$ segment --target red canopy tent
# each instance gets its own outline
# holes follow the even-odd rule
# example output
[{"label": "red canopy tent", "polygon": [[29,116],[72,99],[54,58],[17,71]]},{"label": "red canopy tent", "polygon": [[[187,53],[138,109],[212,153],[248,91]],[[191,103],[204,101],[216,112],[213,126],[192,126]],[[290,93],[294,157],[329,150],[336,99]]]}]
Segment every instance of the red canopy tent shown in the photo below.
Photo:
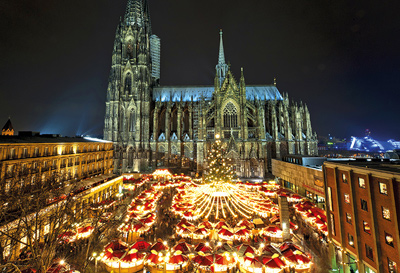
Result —
[{"label": "red canopy tent", "polygon": [[231,253],[235,252],[235,249],[232,247],[227,243],[225,243],[221,244],[222,245],[216,247],[215,250],[216,252],[221,253],[227,252]]},{"label": "red canopy tent", "polygon": [[249,235],[250,233],[251,232],[247,229],[242,229],[238,230],[235,234],[236,236],[245,237]]},{"label": "red canopy tent", "polygon": [[151,245],[151,248],[149,249],[154,250],[158,252],[163,250],[167,250],[170,248],[166,245],[162,243],[164,242],[161,241],[156,242],[152,247]]},{"label": "red canopy tent", "polygon": [[243,226],[249,229],[253,229],[254,228],[254,224],[250,223],[247,219],[242,219],[244,220],[240,221],[238,225],[243,227]]},{"label": "red canopy tent", "polygon": [[296,245],[291,242],[286,242],[282,243],[279,247],[279,249],[281,252],[285,252],[289,250],[296,251],[294,250],[298,250],[302,249],[300,247]]},{"label": "red canopy tent", "polygon": [[145,231],[149,229],[149,227],[144,225],[142,222],[140,222],[136,223],[134,226],[133,224],[132,231],[137,232],[141,232]]},{"label": "red canopy tent", "polygon": [[206,236],[209,232],[204,228],[199,228],[195,230],[194,233],[195,234],[201,236]]},{"label": "red canopy tent", "polygon": [[195,256],[192,260],[192,262],[200,266],[211,266],[213,263],[213,261],[212,261],[205,256],[199,255]]},{"label": "red canopy tent", "polygon": [[253,257],[249,256],[245,256],[244,259],[244,264],[249,267],[262,268],[263,265],[256,257],[252,256]]},{"label": "red canopy tent", "polygon": [[221,221],[217,223],[214,228],[216,229],[220,229],[224,227],[225,226],[229,228],[230,227],[229,224],[223,221]]},{"label": "red canopy tent", "polygon": [[270,234],[279,233],[277,232],[282,231],[280,227],[275,225],[276,226],[271,226],[273,225],[269,226],[263,229],[263,233],[272,233]]},{"label": "red canopy tent", "polygon": [[181,264],[188,260],[188,257],[185,256],[181,254],[177,254],[179,255],[175,255],[171,257],[170,258],[168,262],[168,263],[173,264]]},{"label": "red canopy tent", "polygon": [[126,251],[128,249],[128,245],[124,242],[120,240],[113,240],[107,245],[106,245],[104,249],[106,250],[110,248],[114,251],[121,250]]},{"label": "red canopy tent", "polygon": [[311,260],[305,255],[303,254],[294,254],[293,252],[293,255],[287,256],[285,256],[286,259],[291,262],[297,264],[306,264],[310,263]]},{"label": "red canopy tent", "polygon": [[261,249],[261,253],[268,255],[272,255],[271,256],[276,253],[277,253],[277,251],[272,245],[268,244],[266,245]]},{"label": "red canopy tent", "polygon": [[247,244],[242,244],[236,247],[237,251],[240,256],[245,256],[246,253],[250,253],[254,254],[255,252],[254,248],[251,246]]},{"label": "red canopy tent", "polygon": [[204,244],[204,243],[200,243],[196,245],[194,250],[196,251],[194,252],[201,252],[199,251],[206,253],[206,252],[210,252],[212,251],[211,247]]},{"label": "red canopy tent", "polygon": [[191,251],[191,246],[185,242],[180,242],[182,243],[179,243],[173,247],[174,252],[175,251],[179,251],[178,250],[185,254]]},{"label": "red canopy tent", "polygon": [[153,253],[150,253],[146,258],[147,261],[154,264],[159,264],[161,262],[159,258],[160,258],[157,254]]},{"label": "red canopy tent", "polygon": [[125,254],[128,249],[128,245],[125,243],[119,240],[115,240],[106,245],[104,249],[105,249],[104,255],[106,259],[110,260],[113,259],[119,259]]},{"label": "red canopy tent", "polygon": [[200,223],[199,227],[203,226],[207,229],[212,229],[213,227],[211,223],[207,220],[205,221],[204,221],[201,223]]},{"label": "red canopy tent", "polygon": [[262,259],[262,263],[264,264],[266,268],[276,269],[280,269],[286,266],[286,264],[283,260],[278,257],[273,258],[271,257],[263,257]]},{"label": "red canopy tent", "polygon": [[121,259],[122,263],[123,262],[129,263],[134,261],[143,259],[145,256],[145,254],[141,252],[138,252],[135,248],[133,252],[131,251],[127,252]]},{"label": "red canopy tent", "polygon": [[233,236],[233,234],[230,230],[223,228],[217,233],[222,236],[229,237]]},{"label": "red canopy tent", "polygon": [[130,248],[130,250],[135,249],[137,249],[139,251],[144,251],[148,250],[151,246],[149,243],[143,240],[140,240],[133,244]]}]

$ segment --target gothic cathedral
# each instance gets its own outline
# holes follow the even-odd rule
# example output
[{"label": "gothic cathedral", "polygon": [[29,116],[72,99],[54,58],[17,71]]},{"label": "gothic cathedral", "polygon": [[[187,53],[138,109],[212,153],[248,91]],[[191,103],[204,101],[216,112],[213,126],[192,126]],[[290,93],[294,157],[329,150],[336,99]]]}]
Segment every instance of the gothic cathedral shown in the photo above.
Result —
[{"label": "gothic cathedral", "polygon": [[235,78],[230,67],[226,64],[221,30],[218,62],[213,86],[160,86],[160,39],[152,33],[149,10],[147,0],[128,0],[127,9],[117,28],[112,57],[112,65],[108,84],[105,119],[104,139],[115,143],[115,170],[120,173],[147,171],[160,167],[167,167],[181,171],[191,171],[200,172],[206,169],[206,152],[218,133],[225,144],[225,156],[235,168],[239,177],[264,177],[270,168],[271,158],[280,158],[288,154],[317,155],[317,138],[311,127],[310,114],[306,105],[290,102],[287,94],[280,95],[275,83],[270,85],[247,85],[242,67],[239,82]]}]

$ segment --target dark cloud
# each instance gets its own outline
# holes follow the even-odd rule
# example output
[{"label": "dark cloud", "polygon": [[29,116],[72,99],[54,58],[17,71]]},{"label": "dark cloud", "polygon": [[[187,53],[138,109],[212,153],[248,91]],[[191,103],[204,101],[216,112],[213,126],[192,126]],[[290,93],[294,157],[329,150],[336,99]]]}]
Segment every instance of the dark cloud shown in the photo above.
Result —
[{"label": "dark cloud", "polygon": [[[329,133],[340,136],[360,135],[368,127],[376,137],[399,139],[400,129],[397,122],[400,78],[400,34],[400,24],[396,12],[400,6],[398,1],[375,2],[338,0],[333,2],[296,0],[286,1],[264,1],[206,0],[200,1],[166,0],[149,0],[153,31],[162,39],[161,62],[161,83],[166,85],[193,84],[212,84],[218,51],[219,28],[223,28],[226,59],[230,61],[234,73],[239,76],[240,67],[244,67],[246,82],[256,84],[272,83],[275,76],[278,80],[278,87],[281,92],[288,92],[292,99],[306,102],[310,110],[314,130],[324,135]],[[126,0],[71,0],[67,1],[25,0],[0,0],[0,58],[0,122],[11,115],[16,130],[40,130],[68,135],[102,132],[107,81],[116,26],[125,9]]]}]

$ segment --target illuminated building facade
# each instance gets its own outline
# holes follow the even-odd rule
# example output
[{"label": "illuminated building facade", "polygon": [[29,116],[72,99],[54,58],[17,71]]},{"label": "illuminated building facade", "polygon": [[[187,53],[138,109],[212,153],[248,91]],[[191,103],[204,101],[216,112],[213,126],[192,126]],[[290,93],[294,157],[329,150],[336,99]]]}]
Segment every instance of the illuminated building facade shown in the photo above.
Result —
[{"label": "illuminated building facade", "polygon": [[400,258],[399,217],[400,191],[400,171],[399,166],[388,161],[377,162],[369,161],[351,161],[342,163],[326,161],[323,167],[325,179],[325,188],[327,203],[326,209],[327,215],[330,246],[330,254],[333,259],[335,268],[341,268],[342,272],[379,273],[388,272],[392,273],[399,272]]},{"label": "illuminated building facade", "polygon": [[280,159],[272,159],[272,167],[271,171],[274,176],[279,179],[281,183],[284,187],[310,199],[318,206],[321,208],[325,208],[325,196],[324,181],[322,167],[323,163],[326,161],[326,158],[295,155],[288,155],[279,160]]},{"label": "illuminated building facade", "polygon": [[[27,229],[31,229],[40,241],[55,227],[50,224],[54,221],[47,218],[54,217],[52,208],[58,203],[65,199],[66,194],[73,197],[66,206],[64,211],[60,212],[59,209],[55,209],[56,217],[60,217],[73,221],[88,217],[88,209],[91,204],[100,202],[105,199],[114,198],[122,190],[122,177],[116,179],[113,173],[113,143],[109,142],[90,140],[78,137],[73,138],[54,135],[41,135],[31,132],[20,132],[19,136],[0,136],[0,204],[2,211],[0,218],[0,249],[3,253],[3,257],[18,257],[20,248],[25,247],[29,236]],[[35,218],[35,224],[30,224],[29,214],[39,212],[39,218]],[[73,212],[73,215],[67,213],[69,208]],[[39,207],[35,202],[42,200]]]},{"label": "illuminated building facade", "polygon": [[220,39],[219,54],[214,85],[206,86],[160,86],[160,39],[152,34],[147,0],[129,0],[124,18],[118,25],[114,45],[107,95],[104,134],[104,139],[115,142],[115,169],[119,172],[129,172],[142,171],[161,166],[175,166],[200,171],[206,168],[206,153],[216,135],[219,134],[224,143],[225,155],[235,167],[238,177],[263,177],[270,168],[271,158],[280,158],[287,154],[317,155],[317,138],[311,127],[310,114],[306,105],[290,102],[287,94],[281,95],[277,88],[276,83],[267,85],[248,85],[245,81],[243,68],[238,82],[226,63],[221,30]]},{"label": "illuminated building facade", "polygon": [[1,191],[4,193],[11,192],[16,185],[26,188],[28,191],[34,188],[36,183],[54,179],[61,181],[73,180],[78,181],[82,179],[102,174],[113,174],[113,143],[90,141],[83,138],[77,138],[61,137],[50,135],[39,135],[31,132],[28,134],[24,134],[17,136],[4,136],[0,137],[0,173]]}]

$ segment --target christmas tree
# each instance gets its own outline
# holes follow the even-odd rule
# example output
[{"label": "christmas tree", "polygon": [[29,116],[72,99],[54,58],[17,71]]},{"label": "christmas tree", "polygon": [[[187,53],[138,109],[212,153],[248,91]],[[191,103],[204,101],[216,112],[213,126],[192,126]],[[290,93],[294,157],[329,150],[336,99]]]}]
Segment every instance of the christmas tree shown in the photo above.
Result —
[{"label": "christmas tree", "polygon": [[207,160],[208,166],[207,173],[204,178],[204,183],[218,183],[231,182],[234,178],[235,175],[232,166],[226,162],[223,156],[224,151],[222,147],[222,143],[220,139],[218,133],[216,136],[216,141],[212,144],[210,149],[208,153]]}]

